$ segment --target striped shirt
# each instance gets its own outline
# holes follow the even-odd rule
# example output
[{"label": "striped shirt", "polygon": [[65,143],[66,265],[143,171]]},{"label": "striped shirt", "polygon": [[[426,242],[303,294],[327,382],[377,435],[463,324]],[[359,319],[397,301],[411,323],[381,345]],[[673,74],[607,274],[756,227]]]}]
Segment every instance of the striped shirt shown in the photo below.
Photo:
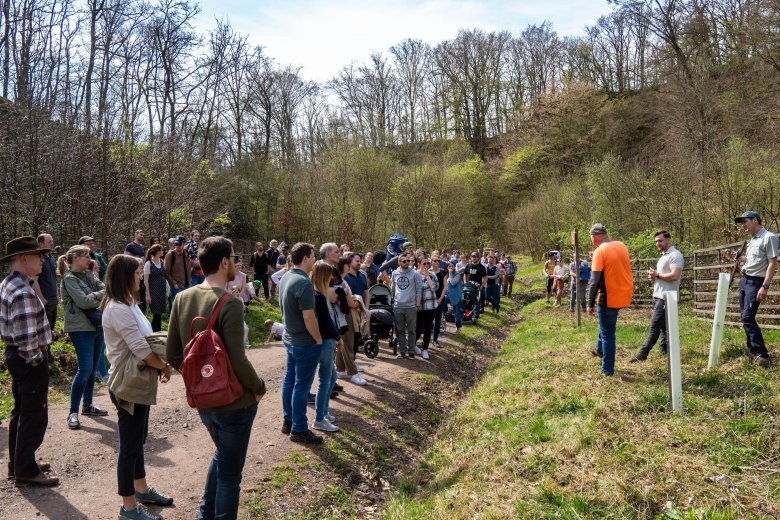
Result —
[{"label": "striped shirt", "polygon": [[51,329],[48,322],[43,305],[32,288],[33,280],[26,275],[13,270],[0,284],[0,337],[7,347],[15,347],[19,355],[29,363],[43,359],[43,355],[39,347],[43,345],[49,345],[52,341]]}]

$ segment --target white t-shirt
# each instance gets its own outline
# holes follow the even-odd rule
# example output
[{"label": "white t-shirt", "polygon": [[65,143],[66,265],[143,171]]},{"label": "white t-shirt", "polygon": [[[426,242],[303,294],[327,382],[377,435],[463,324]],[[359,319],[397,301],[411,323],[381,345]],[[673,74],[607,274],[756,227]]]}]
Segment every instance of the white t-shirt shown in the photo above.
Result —
[{"label": "white t-shirt", "polygon": [[[149,260],[144,263],[143,272],[144,275],[148,275],[151,274],[151,266],[152,260]],[[162,265],[162,261],[156,261],[158,262],[154,262],[155,267],[159,269]]]},{"label": "white t-shirt", "polygon": [[564,277],[567,273],[568,272],[568,268],[567,267],[562,265],[559,265],[554,267],[554,276],[556,276],[560,278]]},{"label": "white t-shirt", "polygon": [[[671,245],[664,254],[659,259],[657,263],[656,271],[661,274],[666,274],[670,273],[674,267],[678,267],[682,269],[684,265],[684,258],[681,252]],[[656,278],[654,285],[653,298],[664,298],[663,293],[669,291],[678,292],[680,284],[680,279],[674,282],[666,281]]]},{"label": "white t-shirt", "polygon": [[275,335],[276,336],[282,336],[285,330],[285,326],[281,323],[275,322],[272,325],[271,330],[271,334]]}]

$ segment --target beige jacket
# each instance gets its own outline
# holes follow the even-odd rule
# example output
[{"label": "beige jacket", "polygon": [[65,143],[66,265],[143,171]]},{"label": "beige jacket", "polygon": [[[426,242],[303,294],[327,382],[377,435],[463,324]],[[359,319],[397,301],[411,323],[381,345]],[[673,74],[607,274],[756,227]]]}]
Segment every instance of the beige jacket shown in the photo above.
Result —
[{"label": "beige jacket", "polygon": [[367,336],[370,331],[370,314],[366,306],[362,296],[352,295],[353,300],[359,303],[359,306],[351,309],[349,317],[352,320],[353,330],[363,336]]}]

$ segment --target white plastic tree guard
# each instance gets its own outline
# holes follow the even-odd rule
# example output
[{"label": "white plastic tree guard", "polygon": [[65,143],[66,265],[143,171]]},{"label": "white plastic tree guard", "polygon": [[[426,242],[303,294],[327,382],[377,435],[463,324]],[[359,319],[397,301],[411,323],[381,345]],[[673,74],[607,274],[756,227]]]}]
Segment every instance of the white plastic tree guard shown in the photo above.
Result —
[{"label": "white plastic tree guard", "polygon": [[673,413],[681,413],[683,408],[681,371],[680,350],[679,320],[678,311],[678,296],[676,291],[669,291],[664,293],[665,301],[669,354],[668,358],[670,377],[670,389],[672,408]]},{"label": "white plastic tree guard", "polygon": [[712,332],[708,364],[708,369],[714,369],[719,363],[720,351],[724,335],[725,321],[725,316],[727,308],[730,277],[730,273],[719,273]]}]

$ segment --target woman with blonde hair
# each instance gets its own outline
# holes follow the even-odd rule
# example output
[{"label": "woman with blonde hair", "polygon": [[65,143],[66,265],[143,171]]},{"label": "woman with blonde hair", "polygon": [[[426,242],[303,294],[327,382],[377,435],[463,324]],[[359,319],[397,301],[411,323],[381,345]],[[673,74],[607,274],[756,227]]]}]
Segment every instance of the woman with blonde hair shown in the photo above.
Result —
[{"label": "woman with blonde hair", "polygon": [[[106,275],[105,295],[101,304],[105,331],[107,355],[112,365],[109,396],[118,413],[119,446],[117,468],[118,493],[123,500],[118,514],[120,519],[136,519],[153,520],[162,518],[146,509],[145,504],[172,506],[173,499],[157,491],[147,483],[144,460],[144,444],[147,437],[150,407],[156,402],[158,380],[165,384],[171,377],[171,367],[152,347],[145,337],[152,334],[152,327],[138,306],[136,300],[143,271],[142,265],[137,257],[125,254],[113,256],[109,264]],[[132,370],[127,368],[130,363],[143,368]],[[164,346],[158,346],[160,353]]]},{"label": "woman with blonde hair", "polygon": [[340,429],[332,423],[336,418],[329,414],[329,401],[336,382],[335,351],[341,348],[341,339],[335,320],[335,314],[334,304],[337,304],[338,298],[334,288],[330,287],[331,278],[333,273],[332,266],[321,260],[316,262],[310,274],[310,278],[315,291],[315,311],[322,340],[322,349],[319,361],[318,376],[318,384],[315,402],[315,419],[311,427],[320,431],[334,432]]},{"label": "woman with blonde hair", "polygon": [[72,247],[58,259],[57,273],[62,276],[61,295],[64,312],[64,331],[68,333],[76,351],[78,367],[71,384],[69,415],[67,421],[68,429],[80,429],[79,412],[79,404],[83,401],[81,413],[88,416],[106,416],[109,412],[93,405],[93,392],[96,372],[104,346],[101,312],[98,308],[104,292],[104,284],[89,270],[90,258],[90,250],[86,245]]}]

